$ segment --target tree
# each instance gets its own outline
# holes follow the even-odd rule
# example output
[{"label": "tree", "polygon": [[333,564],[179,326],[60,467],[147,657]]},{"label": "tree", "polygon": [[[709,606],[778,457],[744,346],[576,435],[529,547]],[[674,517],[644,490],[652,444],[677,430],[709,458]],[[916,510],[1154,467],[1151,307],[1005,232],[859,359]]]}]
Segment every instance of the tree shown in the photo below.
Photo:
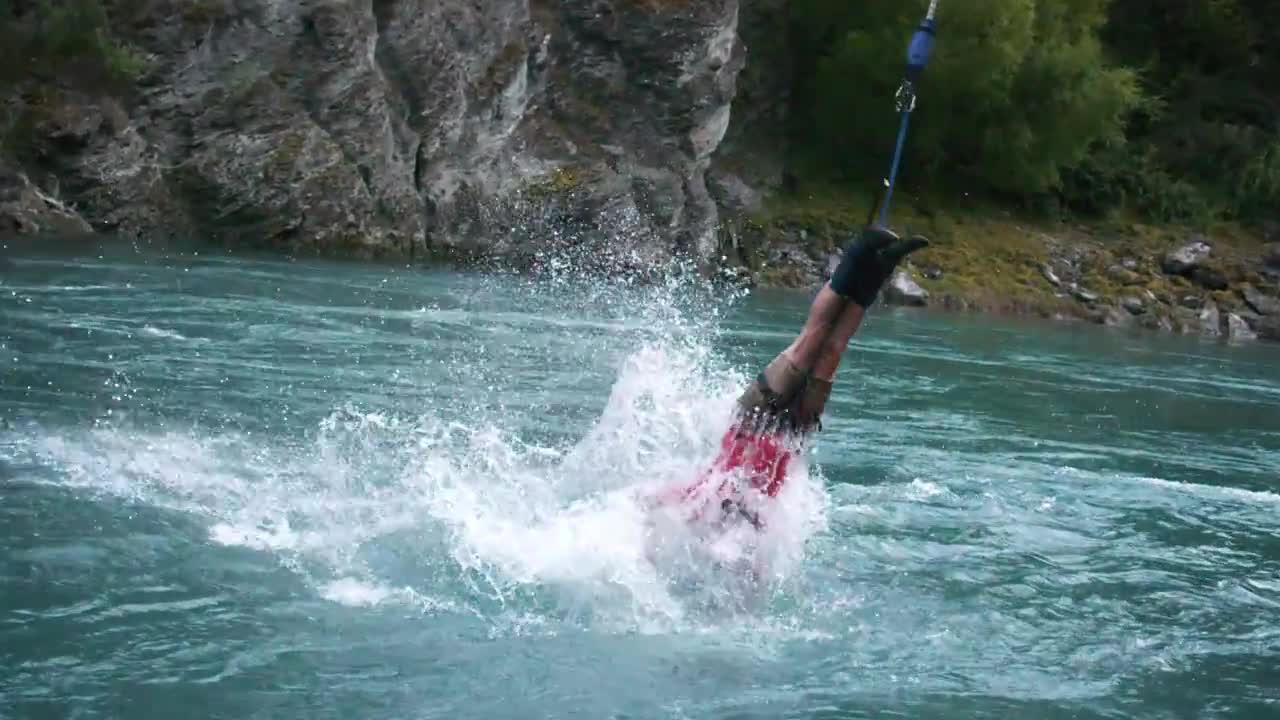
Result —
[{"label": "tree", "polygon": [[[936,57],[922,80],[910,149],[912,174],[934,180],[977,181],[997,192],[1022,194],[1047,190],[1058,185],[1061,170],[1080,161],[1093,142],[1121,137],[1125,116],[1140,99],[1135,73],[1107,62],[1098,34],[1106,20],[1106,0],[950,0],[942,9]],[[923,4],[886,2],[849,3],[843,0],[799,0],[793,20],[805,26],[810,37],[827,40],[812,51],[817,57],[810,114],[813,141],[837,172],[847,177],[867,177],[868,172],[883,172],[897,120],[892,99],[902,75],[907,40],[922,15]]]}]

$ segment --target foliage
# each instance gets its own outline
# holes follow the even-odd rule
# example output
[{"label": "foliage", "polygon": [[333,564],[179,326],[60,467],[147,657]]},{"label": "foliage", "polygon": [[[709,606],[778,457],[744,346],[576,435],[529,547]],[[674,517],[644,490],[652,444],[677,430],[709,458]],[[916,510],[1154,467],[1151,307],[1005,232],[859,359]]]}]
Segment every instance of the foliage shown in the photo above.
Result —
[{"label": "foliage", "polygon": [[[933,179],[980,183],[997,192],[1041,191],[1057,185],[1061,168],[1079,161],[1093,141],[1119,137],[1124,116],[1139,100],[1135,74],[1105,62],[1097,33],[1105,19],[1103,0],[953,0],[945,5],[941,36],[935,58],[920,84],[920,111],[914,115],[911,142],[912,172]],[[812,112],[813,138],[840,167],[861,174],[874,168],[882,172],[896,119],[892,98],[902,76],[905,44],[922,12],[917,3],[849,3],[838,0],[803,0],[796,5],[796,21],[808,25],[810,35],[831,38],[819,52]]]},{"label": "foliage", "polygon": [[38,0],[34,2],[19,2],[0,0],[0,81],[0,88],[27,80],[43,82],[63,81],[88,88],[114,90],[125,88],[145,70],[145,61],[140,55],[112,36],[107,8],[98,0]]},{"label": "foliage", "polygon": [[[922,80],[908,148],[906,182],[942,190],[986,191],[988,197],[1014,197],[1075,212],[1103,214],[1125,209],[1161,221],[1205,222],[1213,218],[1259,218],[1280,204],[1280,2],[1262,0],[951,0],[941,5],[936,55]],[[795,70],[790,130],[799,169],[865,185],[886,169],[898,120],[891,100],[902,76],[906,44],[926,2],[795,0],[791,6],[790,46]]]}]

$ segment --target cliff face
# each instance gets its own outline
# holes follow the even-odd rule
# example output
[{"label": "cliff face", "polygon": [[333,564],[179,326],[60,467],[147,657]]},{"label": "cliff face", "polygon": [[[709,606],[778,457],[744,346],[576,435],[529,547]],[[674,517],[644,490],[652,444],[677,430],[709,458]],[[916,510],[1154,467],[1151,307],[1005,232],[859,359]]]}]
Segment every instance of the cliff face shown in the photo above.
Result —
[{"label": "cliff face", "polygon": [[[705,182],[710,159],[725,134],[744,50],[737,36],[738,0],[150,0],[113,13],[110,31],[146,59],[135,89],[121,98],[62,88],[13,96],[7,106],[29,129],[20,169],[48,201],[74,208],[95,230],[132,235],[201,235],[231,244],[362,255],[529,254],[551,245],[603,234],[643,265],[684,249],[706,258],[714,252],[717,210]],[[24,229],[41,229],[28,215]]]}]

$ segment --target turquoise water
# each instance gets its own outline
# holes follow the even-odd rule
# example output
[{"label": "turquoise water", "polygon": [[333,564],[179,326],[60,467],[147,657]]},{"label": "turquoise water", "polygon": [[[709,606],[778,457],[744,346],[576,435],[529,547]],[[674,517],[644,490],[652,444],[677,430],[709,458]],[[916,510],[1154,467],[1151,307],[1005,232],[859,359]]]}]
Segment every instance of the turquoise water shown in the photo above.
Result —
[{"label": "turquoise water", "polygon": [[1186,717],[1275,718],[1280,712],[1280,372],[1275,348],[877,308],[847,357],[818,447],[789,482],[768,537],[732,538],[715,552],[770,553],[770,578],[753,590],[692,539],[651,560],[635,489],[690,477],[712,454],[738,386],[799,327],[808,298],[788,293],[717,294],[679,277],[647,286],[582,279],[568,269],[539,279],[259,258],[121,252],[25,256],[0,272],[0,718],[489,718]]}]

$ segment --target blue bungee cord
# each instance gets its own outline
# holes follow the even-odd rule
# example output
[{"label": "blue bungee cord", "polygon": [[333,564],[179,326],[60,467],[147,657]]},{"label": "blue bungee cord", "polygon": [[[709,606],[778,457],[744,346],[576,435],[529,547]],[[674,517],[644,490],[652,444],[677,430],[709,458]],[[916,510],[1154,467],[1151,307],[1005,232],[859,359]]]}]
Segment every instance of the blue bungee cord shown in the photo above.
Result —
[{"label": "blue bungee cord", "polygon": [[930,58],[936,34],[935,18],[939,0],[931,0],[926,16],[917,29],[908,48],[906,74],[895,95],[896,107],[901,116],[900,126],[889,175],[885,183],[885,192],[879,215],[879,225],[887,227],[890,208],[909,125],[910,116],[916,105],[916,89],[915,84],[923,72]]}]

